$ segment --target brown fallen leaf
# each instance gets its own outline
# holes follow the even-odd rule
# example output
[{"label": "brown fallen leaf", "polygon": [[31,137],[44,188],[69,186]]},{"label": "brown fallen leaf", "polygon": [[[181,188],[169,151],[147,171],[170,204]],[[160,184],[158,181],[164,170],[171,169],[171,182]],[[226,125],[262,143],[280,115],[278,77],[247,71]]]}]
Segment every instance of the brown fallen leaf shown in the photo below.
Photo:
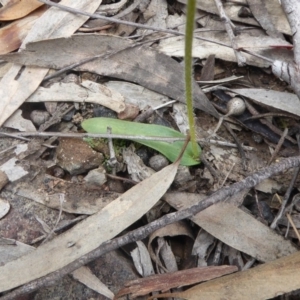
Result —
[{"label": "brown fallen leaf", "polygon": [[171,289],[172,288],[184,286],[193,284],[219,277],[231,273],[235,272],[239,269],[235,266],[230,266],[224,265],[222,266],[215,266],[195,268],[175,272],[156,275],[150,276],[136,280],[133,280],[126,283],[124,288],[123,288],[117,293],[116,298],[120,297],[127,294],[131,294],[131,297],[135,298],[136,297],[146,295],[152,292]]},{"label": "brown fallen leaf", "polygon": [[206,299],[213,300],[218,300],[222,299],[227,300],[252,300],[254,299],[259,300],[270,299],[300,288],[300,253],[298,252],[291,255],[259,266],[245,271],[229,275],[201,284],[195,286],[181,293],[166,294],[156,295],[157,298],[166,297],[178,297],[190,300]]},{"label": "brown fallen leaf", "polygon": [[105,241],[115,236],[145,214],[165,193],[175,177],[179,163],[179,161],[170,165],[141,182],[113,201],[100,211],[81,222],[68,231],[47,243],[42,245],[34,251],[16,260],[10,262],[0,268],[0,292],[11,289],[46,275],[59,269],[65,266],[96,248]]},{"label": "brown fallen leaf", "polygon": [[0,54],[5,54],[15,50],[19,48],[22,42],[33,25],[36,20],[47,10],[44,6],[39,9],[33,12],[20,20],[15,21],[8,25],[0,29]]},{"label": "brown fallen leaf", "polygon": [[23,17],[27,15],[36,9],[44,4],[40,2],[37,0],[10,0],[7,5],[0,9],[0,20],[2,21],[6,21],[18,19]]},{"label": "brown fallen leaf", "polygon": [[[74,35],[69,38],[61,38],[41,41],[27,44],[26,49],[21,52],[4,55],[0,56],[1,60],[2,59],[29,66],[43,67],[56,69],[60,69],[78,62],[84,59],[91,58],[97,55],[107,55],[106,59],[100,58],[94,60],[86,63],[76,68],[76,70],[87,71],[106,76],[113,77],[137,83],[152,90],[184,103],[185,103],[184,71],[182,66],[177,62],[171,58],[148,47],[134,47],[134,43],[126,39],[118,37],[112,36],[93,34],[85,34],[83,35]],[[213,116],[218,117],[218,113],[195,81],[193,86],[194,98],[194,107],[202,110]]]}]

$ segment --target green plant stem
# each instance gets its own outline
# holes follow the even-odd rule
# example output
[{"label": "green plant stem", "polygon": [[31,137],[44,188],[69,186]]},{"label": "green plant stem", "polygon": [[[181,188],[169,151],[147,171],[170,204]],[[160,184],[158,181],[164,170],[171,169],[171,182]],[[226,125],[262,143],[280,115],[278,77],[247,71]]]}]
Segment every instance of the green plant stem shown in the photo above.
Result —
[{"label": "green plant stem", "polygon": [[187,11],[186,29],[185,42],[185,83],[186,99],[188,116],[189,126],[193,155],[196,160],[200,155],[199,148],[197,145],[196,138],[195,123],[193,111],[193,99],[192,82],[193,84],[192,77],[193,76],[192,69],[192,48],[194,25],[194,19],[196,7],[196,0],[188,0]]}]

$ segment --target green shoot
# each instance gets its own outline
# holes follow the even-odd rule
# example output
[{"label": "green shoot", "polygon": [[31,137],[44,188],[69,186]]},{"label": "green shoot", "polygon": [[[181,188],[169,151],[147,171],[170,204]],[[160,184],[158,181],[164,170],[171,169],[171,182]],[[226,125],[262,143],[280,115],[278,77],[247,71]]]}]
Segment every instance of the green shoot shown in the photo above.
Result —
[{"label": "green shoot", "polygon": [[196,139],[195,123],[193,111],[193,96],[192,85],[193,81],[192,80],[193,76],[192,69],[192,47],[195,18],[196,4],[196,0],[188,0],[187,11],[186,31],[185,40],[185,84],[186,98],[188,117],[190,134],[193,154],[194,159],[199,159],[200,153],[199,148],[197,144]]}]

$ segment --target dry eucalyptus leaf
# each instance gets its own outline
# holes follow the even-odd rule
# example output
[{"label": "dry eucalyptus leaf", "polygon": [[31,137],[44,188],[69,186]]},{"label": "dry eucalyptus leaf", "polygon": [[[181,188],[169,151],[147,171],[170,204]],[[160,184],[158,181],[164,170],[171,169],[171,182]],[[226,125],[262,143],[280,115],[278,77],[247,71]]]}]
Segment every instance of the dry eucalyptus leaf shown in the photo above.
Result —
[{"label": "dry eucalyptus leaf", "polygon": [[[148,21],[144,24],[146,24],[153,27],[165,29],[167,28],[166,21],[166,20],[168,16],[168,3],[165,1],[159,1],[155,0],[157,1],[151,1],[147,8],[143,13],[144,18]],[[152,30],[138,29],[136,34],[146,35],[153,32]]]},{"label": "dry eucalyptus leaf", "polygon": [[[288,255],[297,251],[297,248],[292,243],[276,233],[268,227],[251,216],[247,214],[232,204],[224,203],[218,203],[195,215],[192,219],[195,223],[212,235],[226,244],[251,256],[261,261],[271,261],[284,256]],[[205,195],[199,195],[184,193],[167,193],[164,198],[172,207],[182,209],[186,208],[204,199]]]},{"label": "dry eucalyptus leaf", "polygon": [[[47,73],[49,69],[44,69],[32,67],[28,67],[24,68],[20,65],[14,64],[1,80],[0,85],[0,96],[1,100],[0,105],[0,110],[2,113],[0,117],[0,126],[12,115],[17,108],[36,90]],[[69,36],[77,30],[89,17],[84,16],[80,16],[67,12],[51,7],[37,20],[20,47],[24,47],[29,42],[43,39]],[[79,9],[88,12],[94,12],[103,0],[62,0],[60,4]]]},{"label": "dry eucalyptus leaf", "polygon": [[267,0],[265,1],[253,0],[251,1],[247,1],[252,13],[257,21],[259,22],[263,29],[265,29],[268,35],[275,36],[279,36],[278,33],[279,32],[286,34],[291,35],[291,31],[290,26],[283,10],[280,4],[280,1]]},{"label": "dry eucalyptus leaf", "polygon": [[[125,287],[120,290],[116,296],[117,298],[130,293],[132,298],[149,294],[148,293],[162,290],[164,291],[173,288],[185,286],[190,285],[222,276],[232,273],[237,271],[237,266],[232,266],[223,265],[221,266],[215,266],[195,268],[168,273],[156,275],[151,276],[135,280],[130,281],[125,284]],[[209,297],[206,299],[210,299]]]},{"label": "dry eucalyptus leaf", "polygon": [[161,94],[148,89],[139,85],[128,82],[120,81],[109,81],[104,84],[109,88],[114,91],[118,92],[124,97],[126,104],[129,103],[138,106],[141,111],[145,109],[146,107],[150,106],[154,108],[166,102],[170,101],[170,98]]},{"label": "dry eucalyptus leaf", "polygon": [[[137,83],[152,90],[184,103],[185,103],[185,91],[183,66],[171,58],[148,47],[134,47],[134,43],[126,39],[113,36],[89,34],[75,35],[69,38],[63,38],[47,40],[27,44],[26,49],[19,53],[5,55],[0,57],[6,60],[11,60],[15,63],[41,67],[59,69],[84,59],[94,57],[95,55],[106,54],[107,59],[100,58],[80,66],[75,70],[87,71],[105,76],[113,77]],[[194,81],[194,107],[217,117],[218,113],[202,91]],[[72,51],[72,55],[68,54]]]},{"label": "dry eucalyptus leaf", "polygon": [[[293,61],[293,56],[290,50],[282,48],[274,50],[274,45],[281,47],[289,47],[292,45],[287,42],[280,39],[267,36],[263,33],[257,36],[250,35],[246,32],[241,34],[236,37],[236,41],[239,47],[253,52],[273,60]],[[227,61],[237,62],[233,49],[217,44],[197,39],[194,39],[193,44],[193,56],[202,59],[206,58],[214,54],[218,58]],[[161,40],[158,46],[158,50],[170,56],[184,57],[184,37],[173,37]],[[230,45],[230,41],[227,35],[224,36],[224,32],[211,32],[207,33],[203,32],[204,33],[197,33],[198,36],[212,40]],[[251,55],[247,54],[242,54],[245,56],[247,64],[260,67],[269,67],[271,63]]]},{"label": "dry eucalyptus leaf", "polygon": [[137,246],[135,249],[130,252],[132,258],[137,271],[142,277],[146,277],[154,274],[155,273],[153,267],[149,253],[146,246],[145,246],[143,242],[139,241],[136,242]]},{"label": "dry eucalyptus leaf", "polygon": [[193,255],[197,255],[198,259],[197,266],[200,267],[207,266],[206,258],[208,253],[207,253],[209,248],[214,242],[215,238],[210,234],[204,230],[200,229],[193,246],[192,253]]},{"label": "dry eucalyptus leaf", "polygon": [[204,299],[215,300],[225,299],[236,300],[254,300],[252,299],[261,300],[270,299],[295,290],[299,289],[299,283],[300,271],[299,267],[300,261],[300,252],[295,253],[290,255],[245,271],[232,274],[197,285],[181,293],[165,294],[159,295],[162,297],[177,297],[192,300]]},{"label": "dry eucalyptus leaf", "polygon": [[300,101],[298,97],[294,94],[286,92],[281,92],[273,90],[259,89],[254,89],[250,88],[248,89],[233,89],[232,91],[238,94],[246,97],[251,99],[261,105],[271,108],[276,109],[299,116],[300,116]]},{"label": "dry eucalyptus leaf", "polygon": [[62,235],[56,237],[47,243],[42,245],[37,249],[31,253],[0,267],[0,291],[2,292],[16,287],[46,275],[63,267],[98,247],[102,243],[115,236],[137,220],[149,210],[164,194],[171,184],[176,174],[179,162],[168,166],[132,188],[97,213],[87,218]]},{"label": "dry eucalyptus leaf", "polygon": [[19,242],[15,240],[0,238],[0,264],[3,265],[24,255],[30,252],[35,250],[36,248],[26,244]]},{"label": "dry eucalyptus leaf", "polygon": [[114,299],[114,294],[108,288],[105,284],[100,281],[98,277],[94,275],[88,267],[84,266],[72,272],[73,278],[76,279],[91,289],[106,297],[110,299]]},{"label": "dry eucalyptus leaf", "polygon": [[66,83],[62,82],[53,83],[49,88],[39,87],[25,102],[46,102],[50,101],[55,102],[77,102],[81,103],[86,102],[98,104],[102,105],[111,109],[118,113],[123,112],[125,108],[124,97],[120,93],[109,88],[104,85],[93,82],[88,80],[84,80],[81,85],[79,85],[73,82]]},{"label": "dry eucalyptus leaf", "polygon": [[47,7],[43,7],[33,12],[27,16],[19,20],[13,22],[8,25],[1,28],[0,31],[0,54],[5,54],[18,49],[31,28],[36,20],[43,14]]},{"label": "dry eucalyptus leaf", "polygon": [[44,4],[40,2],[37,0],[10,0],[8,4],[0,9],[0,20],[2,21],[6,21],[18,19],[28,15],[28,14]]}]

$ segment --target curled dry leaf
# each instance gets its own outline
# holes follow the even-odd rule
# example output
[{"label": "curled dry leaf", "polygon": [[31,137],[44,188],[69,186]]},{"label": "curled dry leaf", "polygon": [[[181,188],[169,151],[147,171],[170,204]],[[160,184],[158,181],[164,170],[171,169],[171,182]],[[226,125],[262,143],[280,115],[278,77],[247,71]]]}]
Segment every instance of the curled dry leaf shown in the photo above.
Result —
[{"label": "curled dry leaf", "polygon": [[159,265],[161,265],[160,261],[154,251],[152,243],[154,239],[167,236],[170,237],[176,236],[183,235],[192,239],[194,239],[193,235],[190,229],[185,223],[181,222],[177,222],[177,223],[170,224],[152,233],[149,237],[148,247],[149,253],[153,261],[154,261]]}]

